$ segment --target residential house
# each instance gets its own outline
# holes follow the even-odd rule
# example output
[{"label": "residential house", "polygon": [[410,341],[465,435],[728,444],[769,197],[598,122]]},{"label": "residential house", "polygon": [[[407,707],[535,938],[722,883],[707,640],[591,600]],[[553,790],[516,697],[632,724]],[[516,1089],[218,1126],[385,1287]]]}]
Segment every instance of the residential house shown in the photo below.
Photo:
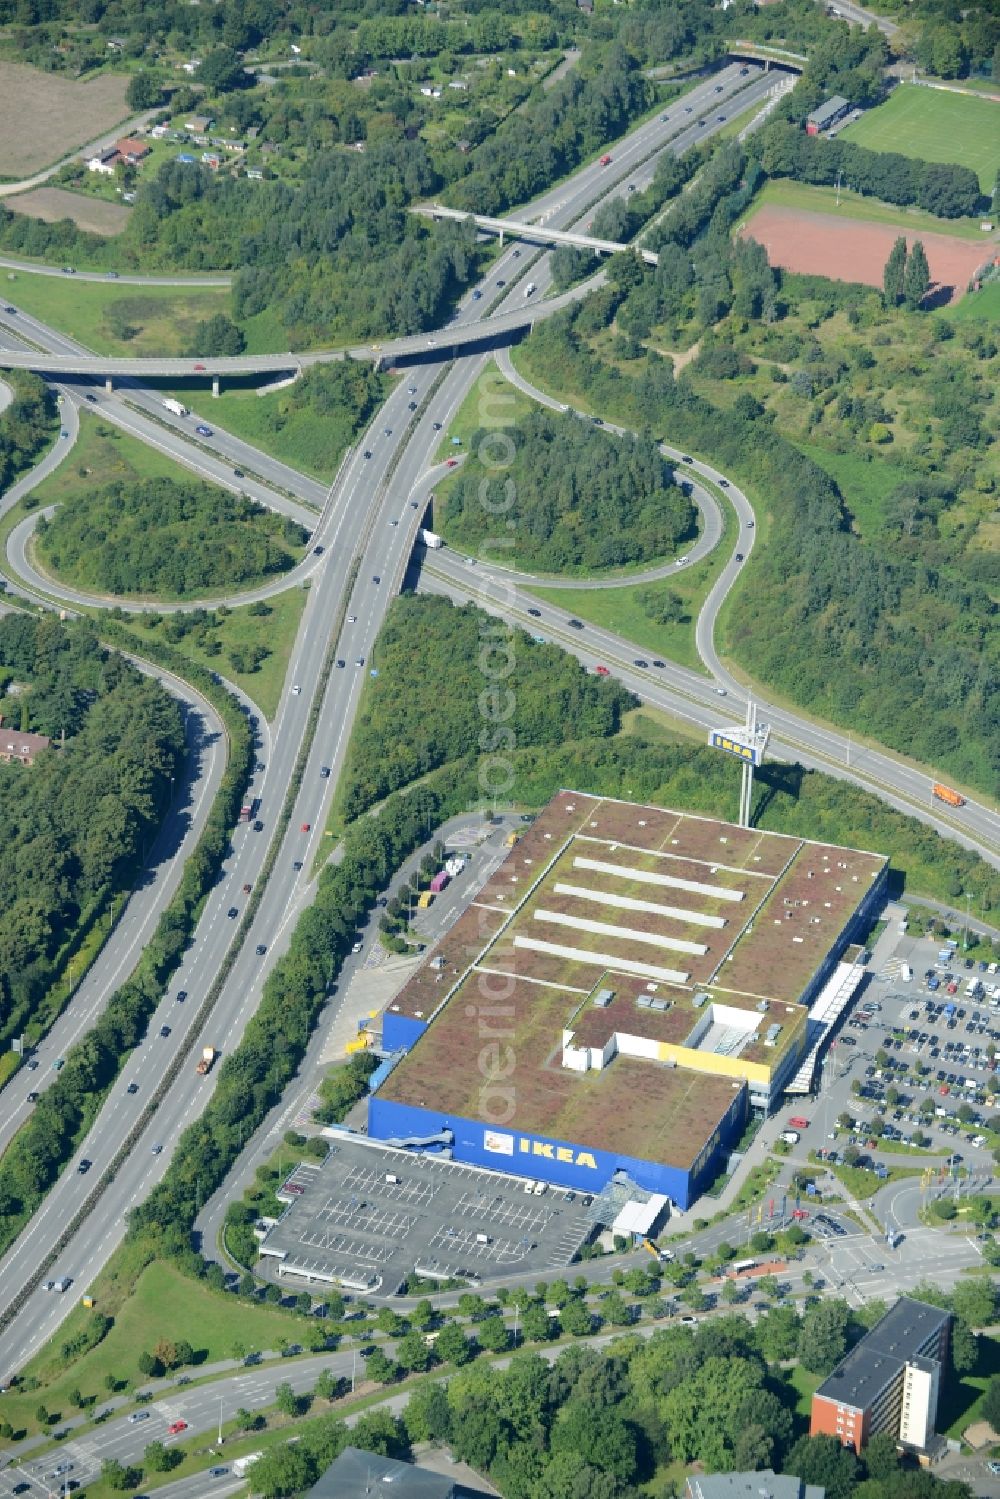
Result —
[{"label": "residential house", "polygon": [[25,766],[32,766],[35,756],[50,746],[51,741],[49,737],[32,733],[18,731],[3,727],[3,715],[0,715],[0,761],[7,763],[18,762]]},{"label": "residential house", "polygon": [[110,176],[114,175],[118,156],[117,147],[107,147],[87,159],[86,165],[89,171]]},{"label": "residential house", "polygon": [[207,135],[214,123],[213,117],[202,115],[192,115],[185,121],[185,129],[189,132],[196,135]]},{"label": "residential house", "polygon": [[130,165],[139,165],[150,153],[151,147],[140,139],[130,137],[119,140],[116,144],[116,149],[119,156]]}]

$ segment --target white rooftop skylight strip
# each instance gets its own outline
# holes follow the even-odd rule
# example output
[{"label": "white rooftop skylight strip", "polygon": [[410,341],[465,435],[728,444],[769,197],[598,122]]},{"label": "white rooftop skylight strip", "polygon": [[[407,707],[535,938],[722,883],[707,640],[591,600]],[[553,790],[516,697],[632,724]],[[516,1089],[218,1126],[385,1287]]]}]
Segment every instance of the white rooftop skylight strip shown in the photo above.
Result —
[{"label": "white rooftop skylight strip", "polygon": [[597,966],[604,970],[608,969],[649,979],[682,984],[688,980],[689,973],[598,952],[588,951],[517,934],[513,938],[513,946]]},{"label": "white rooftop skylight strip", "polygon": [[595,889],[558,882],[553,887],[554,893],[574,896],[600,904],[627,910],[639,911],[676,919],[695,925],[707,926],[720,929],[726,924],[726,917],[675,907]]},{"label": "white rooftop skylight strip", "polygon": [[645,932],[628,927],[620,926],[539,908],[533,912],[534,919],[609,938],[640,943],[670,951],[701,956],[708,950],[705,945],[671,937],[658,933]]},{"label": "white rooftop skylight strip", "polygon": [[712,898],[735,901],[742,901],[745,897],[744,892],[719,885],[710,885],[649,871],[578,856],[574,856],[574,866],[645,883],[684,890]]}]

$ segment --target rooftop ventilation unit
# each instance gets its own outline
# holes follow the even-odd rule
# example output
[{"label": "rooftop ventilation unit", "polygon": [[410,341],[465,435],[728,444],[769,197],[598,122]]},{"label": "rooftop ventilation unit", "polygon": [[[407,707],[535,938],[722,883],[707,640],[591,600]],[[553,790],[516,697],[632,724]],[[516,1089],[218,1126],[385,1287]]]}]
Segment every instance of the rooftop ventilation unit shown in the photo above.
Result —
[{"label": "rooftop ventilation unit", "polygon": [[614,997],[614,991],[606,988],[598,991],[594,999],[594,1004],[596,1007],[605,1008],[609,1005]]},{"label": "rooftop ventilation unit", "polygon": [[780,1024],[775,1023],[768,1027],[765,1035],[764,1046],[773,1048],[776,1044],[778,1036],[783,1028]]},{"label": "rooftop ventilation unit", "polygon": [[710,995],[703,992],[696,992],[692,1001],[694,1008],[700,1008],[710,1000]]},{"label": "rooftop ventilation unit", "polygon": [[651,1009],[653,1005],[653,1001],[647,996],[640,996],[637,1001],[638,1008]]},{"label": "rooftop ventilation unit", "polygon": [[669,1003],[666,999],[660,998],[655,998],[650,1003],[652,1009],[660,1012],[665,1011],[669,1008]]}]

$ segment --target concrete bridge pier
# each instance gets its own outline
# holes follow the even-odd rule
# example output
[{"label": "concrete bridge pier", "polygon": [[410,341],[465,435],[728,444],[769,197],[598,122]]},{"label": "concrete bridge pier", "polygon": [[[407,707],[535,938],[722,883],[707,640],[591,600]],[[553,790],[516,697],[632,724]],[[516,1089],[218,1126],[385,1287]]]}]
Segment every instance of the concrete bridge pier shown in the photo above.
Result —
[{"label": "concrete bridge pier", "polygon": [[212,395],[217,398],[220,394],[220,377],[217,375],[212,378]]},{"label": "concrete bridge pier", "polygon": [[107,394],[113,394],[113,377],[109,374],[105,379],[105,390]]}]

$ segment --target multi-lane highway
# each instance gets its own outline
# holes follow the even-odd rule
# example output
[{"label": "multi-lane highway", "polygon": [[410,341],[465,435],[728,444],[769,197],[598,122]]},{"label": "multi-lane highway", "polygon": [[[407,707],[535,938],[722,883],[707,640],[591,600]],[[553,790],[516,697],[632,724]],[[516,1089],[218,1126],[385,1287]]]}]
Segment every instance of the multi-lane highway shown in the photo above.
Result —
[{"label": "multi-lane highway", "polygon": [[[101,1199],[101,1211],[90,1216],[61,1252],[52,1271],[86,1285],[123,1235],[125,1214],[164,1173],[176,1136],[202,1111],[214,1079],[194,1077],[196,1051],[207,1041],[234,1050],[260,997],[264,976],[285,947],[312,890],[309,878],[379,627],[408,566],[425,494],[436,478],[435,455],[442,435],[485,363],[478,353],[450,366],[445,360],[462,339],[472,344],[524,311],[483,316],[500,294],[516,303],[526,300],[514,284],[529,256],[509,246],[495,262],[478,298],[465,299],[454,324],[433,337],[409,341],[423,361],[402,379],[343,467],[330,496],[308,498],[320,514],[312,541],[325,549],[315,565],[282,699],[273,725],[261,725],[260,764],[252,790],[261,800],[261,829],[238,827],[223,877],[209,898],[194,941],[150,1027],[149,1036],[133,1056],[80,1152],[95,1162],[89,1178],[68,1170],[0,1266],[0,1314],[17,1304],[17,1314],[0,1336],[0,1368],[16,1369],[57,1327],[72,1301],[37,1289],[22,1297],[68,1221],[86,1203],[91,1186],[125,1144],[142,1108],[175,1056],[185,1063]],[[658,118],[615,147],[611,166],[592,165],[521,213],[546,213],[557,226],[579,223],[601,193],[654,172],[657,145],[681,150],[689,129],[706,134],[720,126],[710,109],[719,84],[709,80],[687,97],[696,123],[673,132],[672,122]],[[665,668],[654,699],[673,712],[701,713],[720,706],[711,682],[696,676],[697,691]],[[319,723],[285,829],[276,826],[315,700]],[[274,869],[252,918],[246,920],[246,884],[255,886],[272,838],[279,838]],[[193,1018],[231,948],[236,957],[205,1027]],[[610,664],[628,685],[650,692],[645,672],[623,657],[620,642]],[[723,91],[742,78],[745,94],[761,85],[760,71],[723,73]],[[460,587],[459,559],[438,552],[447,586]],[[49,371],[82,358],[72,353],[27,357]],[[549,282],[547,261],[541,257],[530,269],[541,299]],[[282,487],[303,499],[303,478],[288,469]],[[128,389],[129,409],[156,398]],[[185,444],[176,423],[169,425],[178,444]],[[101,398],[108,412],[119,397]],[[151,361],[162,374],[169,361]]]}]

